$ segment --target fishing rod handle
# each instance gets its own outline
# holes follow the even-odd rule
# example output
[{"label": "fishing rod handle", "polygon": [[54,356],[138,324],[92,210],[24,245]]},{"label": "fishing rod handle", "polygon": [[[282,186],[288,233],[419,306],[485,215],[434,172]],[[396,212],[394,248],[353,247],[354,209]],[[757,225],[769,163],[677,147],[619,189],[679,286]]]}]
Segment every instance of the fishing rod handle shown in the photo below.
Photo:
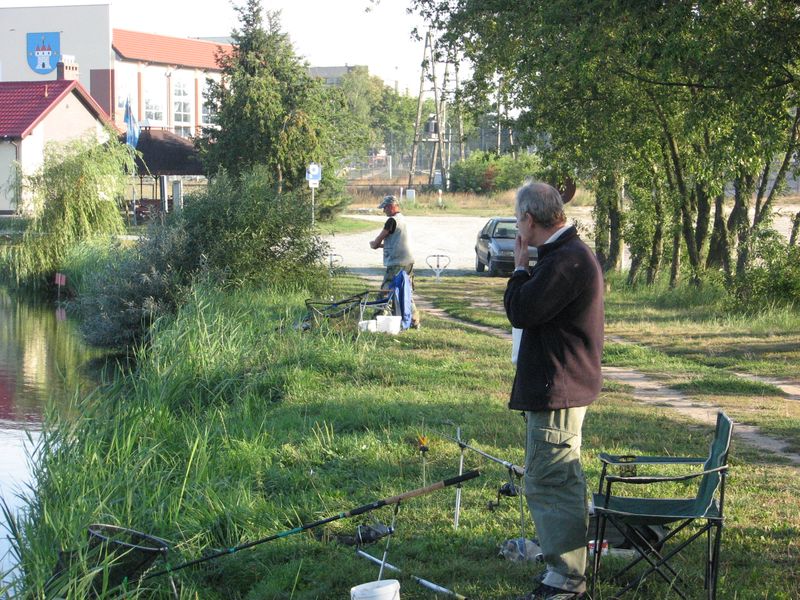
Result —
[{"label": "fishing rod handle", "polygon": [[408,499],[420,496],[454,485],[470,480],[479,476],[480,470],[473,470],[466,473],[449,478],[424,487],[409,491],[396,496],[376,501],[348,511],[342,515],[348,517],[356,516],[387,505],[396,504]]}]

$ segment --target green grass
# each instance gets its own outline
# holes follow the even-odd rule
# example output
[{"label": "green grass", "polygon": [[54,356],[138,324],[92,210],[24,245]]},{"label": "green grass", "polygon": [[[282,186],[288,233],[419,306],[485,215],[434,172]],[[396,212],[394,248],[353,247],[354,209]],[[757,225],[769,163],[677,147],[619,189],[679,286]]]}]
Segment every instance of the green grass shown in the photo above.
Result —
[{"label": "green grass", "polygon": [[[356,333],[352,322],[301,333],[293,327],[302,312],[303,290],[250,290],[228,295],[198,288],[176,318],[159,323],[150,349],[139,357],[138,370],[75,402],[79,421],[50,415],[35,476],[38,494],[19,524],[27,595],[34,598],[52,572],[56,550],[83,548],[88,523],[114,523],[162,536],[171,542],[173,566],[215,549],[235,546],[450,476],[457,471],[459,448],[436,433],[454,434],[458,424],[467,440],[494,455],[519,464],[523,459],[524,422],[505,407],[511,383],[510,342],[430,316],[423,329],[395,337]],[[465,468],[483,468],[483,476],[463,486],[461,528],[452,530],[453,489],[413,499],[401,506],[388,558],[394,565],[474,598],[508,599],[527,591],[534,568],[498,559],[496,549],[503,540],[518,536],[518,506],[513,498],[491,513],[485,508],[507,476],[501,467],[469,452]],[[799,596],[798,549],[800,476],[795,468],[735,441],[727,501],[729,519],[724,542],[719,599],[792,598]],[[183,598],[344,598],[352,585],[376,579],[378,568],[355,556],[352,549],[307,533],[276,540],[175,574]],[[635,403],[626,387],[609,381],[589,412],[584,432],[584,461],[590,488],[597,486],[599,451],[693,455],[704,455],[712,432],[667,410]],[[386,507],[360,519],[339,520],[325,529],[331,533],[352,533],[357,523],[377,519],[389,524],[392,510]],[[403,599],[430,599],[429,592],[401,576]],[[150,580],[145,597],[170,598],[164,578]],[[699,574],[700,546],[682,565],[690,577]],[[656,582],[633,598],[664,598],[664,586]],[[423,461],[415,438],[428,434],[430,450]],[[80,577],[66,597],[82,597]],[[347,291],[364,285],[350,277],[343,282]]]},{"label": "green grass", "polygon": [[347,234],[357,233],[369,230],[374,230],[378,225],[374,222],[366,220],[349,217],[347,215],[338,216],[331,221],[320,221],[316,223],[322,235]]},{"label": "green grass", "polygon": [[[632,290],[622,284],[622,277],[611,276],[612,289],[606,298],[606,334],[627,343],[606,342],[603,364],[631,368],[642,372],[698,401],[714,404],[728,411],[737,421],[759,427],[762,432],[784,441],[788,451],[800,452],[800,429],[795,425],[800,417],[800,403],[790,400],[775,385],[744,379],[739,373],[761,376],[780,376],[797,380],[800,361],[800,314],[784,308],[767,310],[755,315],[739,315],[724,311],[724,296],[718,287],[711,285],[699,289],[688,285],[669,290],[664,285]],[[452,316],[469,322],[508,330],[509,326],[502,309],[502,298],[507,279],[481,276],[447,278],[437,285],[433,279],[418,278],[418,292]]]}]

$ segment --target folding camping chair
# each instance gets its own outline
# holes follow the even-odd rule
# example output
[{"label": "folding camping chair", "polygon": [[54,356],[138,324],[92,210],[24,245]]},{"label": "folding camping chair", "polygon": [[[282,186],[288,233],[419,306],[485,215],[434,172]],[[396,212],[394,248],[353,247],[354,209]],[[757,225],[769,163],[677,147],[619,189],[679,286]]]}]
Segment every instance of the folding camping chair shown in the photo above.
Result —
[{"label": "folding camping chair", "polygon": [[[644,579],[655,572],[682,598],[686,598],[686,584],[669,561],[695,540],[707,533],[704,585],[709,600],[715,600],[722,532],[725,483],[728,467],[727,461],[733,426],[731,419],[720,410],[717,417],[716,430],[707,458],[683,458],[656,456],[616,456],[602,453],[598,456],[603,464],[598,493],[593,494],[594,509],[597,516],[594,540],[603,540],[606,524],[610,522],[623,533],[638,556],[610,578],[615,580],[644,560],[649,565],[644,572],[614,594],[616,598],[630,590],[638,588]],[[640,485],[669,482],[682,482],[699,478],[696,495],[692,498],[647,498],[620,496],[612,494],[612,483]],[[637,476],[635,470],[638,465],[675,465],[703,464],[702,471],[680,476]],[[675,526],[659,543],[654,545],[637,532],[636,526],[669,525]],[[595,589],[600,569],[602,551],[594,553],[594,567],[591,596],[595,598]],[[676,536],[693,522],[701,527],[685,539],[677,540]],[[608,466],[618,467],[629,472],[621,475],[607,475]],[[676,543],[675,547],[667,547],[672,540]]]},{"label": "folding camping chair", "polygon": [[307,299],[305,303],[307,311],[300,323],[300,328],[306,330],[326,319],[337,319],[357,315],[359,320],[363,320],[366,311],[372,309],[379,312],[388,310],[392,297],[390,293],[383,290],[366,290],[339,300],[319,300]]}]

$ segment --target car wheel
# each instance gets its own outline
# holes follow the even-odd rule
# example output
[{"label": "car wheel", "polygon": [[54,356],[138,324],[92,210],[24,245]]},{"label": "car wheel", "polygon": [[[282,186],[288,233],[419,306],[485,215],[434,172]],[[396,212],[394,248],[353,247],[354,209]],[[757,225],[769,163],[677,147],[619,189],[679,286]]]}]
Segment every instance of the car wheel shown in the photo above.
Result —
[{"label": "car wheel", "polygon": [[479,258],[476,253],[475,266],[475,270],[480,273],[484,272],[485,268],[485,263],[481,262]]},{"label": "car wheel", "polygon": [[489,275],[493,276],[497,276],[499,273],[499,269],[496,263],[492,258],[493,257],[489,256],[487,257],[488,261],[488,265]]}]

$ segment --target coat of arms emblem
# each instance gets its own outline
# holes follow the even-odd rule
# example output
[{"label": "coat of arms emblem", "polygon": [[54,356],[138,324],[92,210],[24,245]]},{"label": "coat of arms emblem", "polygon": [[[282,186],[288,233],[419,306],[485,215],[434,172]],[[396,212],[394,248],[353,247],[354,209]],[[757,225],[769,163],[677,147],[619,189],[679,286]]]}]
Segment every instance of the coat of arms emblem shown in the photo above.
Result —
[{"label": "coat of arms emblem", "polygon": [[60,32],[38,32],[38,33],[27,33],[27,49],[26,53],[28,63],[31,69],[37,73],[42,74],[47,74],[53,71],[56,67],[61,55],[60,50]]}]

